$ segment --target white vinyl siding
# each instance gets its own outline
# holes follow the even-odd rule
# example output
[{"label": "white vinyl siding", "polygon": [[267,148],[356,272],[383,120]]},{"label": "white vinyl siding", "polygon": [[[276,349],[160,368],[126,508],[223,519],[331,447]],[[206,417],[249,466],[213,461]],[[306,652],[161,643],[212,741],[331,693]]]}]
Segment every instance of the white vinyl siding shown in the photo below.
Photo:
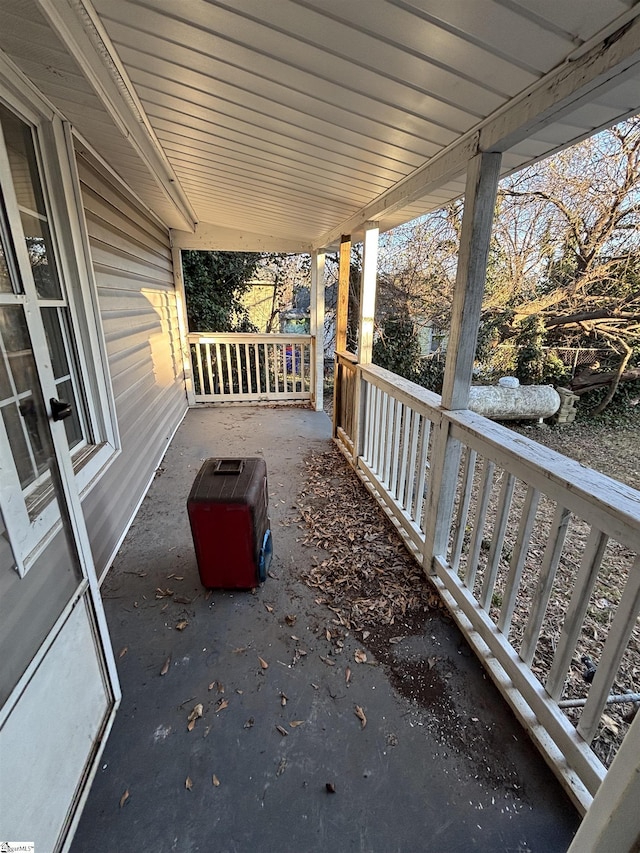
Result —
[{"label": "white vinyl siding", "polygon": [[171,253],[168,232],[79,144],[76,153],[83,205],[113,393],[120,441],[120,454],[82,501],[98,577],[103,574],[129,525],[171,437],[187,408],[183,376]]}]

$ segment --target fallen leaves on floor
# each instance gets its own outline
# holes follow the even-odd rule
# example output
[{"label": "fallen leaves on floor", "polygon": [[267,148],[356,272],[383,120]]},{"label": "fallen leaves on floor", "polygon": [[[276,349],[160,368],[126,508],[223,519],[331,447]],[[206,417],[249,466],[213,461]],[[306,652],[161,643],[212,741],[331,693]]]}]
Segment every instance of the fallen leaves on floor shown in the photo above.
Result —
[{"label": "fallen leaves on floor", "polygon": [[190,791],[192,790],[193,784],[192,780],[191,780],[190,776],[187,776],[185,782],[185,788]]},{"label": "fallen leaves on floor", "polygon": [[361,728],[364,729],[367,723],[367,719],[364,711],[362,707],[356,704],[354,712],[355,714],[361,722]]},{"label": "fallen leaves on floor", "polygon": [[187,627],[189,623],[187,619],[181,619],[176,625],[176,630],[181,631],[182,631]]},{"label": "fallen leaves on floor", "polygon": [[196,721],[203,716],[203,707],[202,703],[197,703],[194,707],[188,717],[188,723],[187,727],[188,731],[192,731],[194,729]]},{"label": "fallen leaves on floor", "polygon": [[355,661],[359,664],[366,663],[367,661],[367,656],[365,652],[359,649],[354,652]]},{"label": "fallen leaves on floor", "polygon": [[169,655],[165,661],[160,671],[160,676],[162,676],[166,675],[169,670],[171,661],[171,657]]},{"label": "fallen leaves on floor", "polygon": [[120,651],[118,656],[119,656],[120,660],[122,658],[127,654],[128,650],[128,646],[124,646]]},{"label": "fallen leaves on floor", "polygon": [[226,709],[229,705],[229,701],[226,699],[220,699],[217,704],[215,710],[216,713]]},{"label": "fallen leaves on floor", "polygon": [[301,544],[324,552],[312,567],[301,571],[301,578],[307,585],[323,594],[315,603],[327,605],[334,615],[333,623],[345,629],[362,631],[364,626],[392,624],[412,610],[442,607],[438,593],[425,578],[420,567],[407,551],[388,518],[373,500],[359,479],[349,468],[339,450],[332,448],[306,459],[306,482],[299,496],[297,520],[302,531]]},{"label": "fallen leaves on floor", "polygon": [[119,806],[121,809],[129,798],[130,794],[129,793],[129,789],[126,789],[122,795],[119,802]]},{"label": "fallen leaves on floor", "polygon": [[262,670],[264,670],[268,669],[269,665],[266,660],[259,656],[258,659],[260,663]]},{"label": "fallen leaves on floor", "polygon": [[212,776],[212,783],[214,787],[219,787],[220,785],[220,781],[216,775],[214,773]]}]

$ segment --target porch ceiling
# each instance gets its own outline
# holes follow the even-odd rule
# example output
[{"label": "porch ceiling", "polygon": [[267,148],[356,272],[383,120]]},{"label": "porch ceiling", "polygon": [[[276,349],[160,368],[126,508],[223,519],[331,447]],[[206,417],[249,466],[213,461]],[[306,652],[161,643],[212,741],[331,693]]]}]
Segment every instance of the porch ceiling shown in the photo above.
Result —
[{"label": "porch ceiling", "polygon": [[378,219],[385,230],[462,194],[464,162],[475,150],[504,150],[503,171],[513,170],[640,109],[640,4],[634,0],[460,0],[270,0],[143,0],[17,0],[0,0],[0,46],[170,228],[199,232],[199,240],[227,243],[227,248],[299,248],[332,244],[342,231],[355,233],[367,219]]}]

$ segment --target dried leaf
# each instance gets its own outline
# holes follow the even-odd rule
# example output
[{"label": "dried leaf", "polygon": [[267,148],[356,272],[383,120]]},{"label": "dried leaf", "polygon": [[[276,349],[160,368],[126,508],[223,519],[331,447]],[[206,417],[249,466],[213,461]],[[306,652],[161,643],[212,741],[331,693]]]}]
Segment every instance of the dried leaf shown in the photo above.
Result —
[{"label": "dried leaf", "polygon": [[326,787],[327,794],[328,793],[336,793],[336,789],[334,783],[330,782],[327,782],[325,787]]},{"label": "dried leaf", "polygon": [[216,681],[212,681],[208,686],[208,690],[210,691],[213,690],[216,685]]},{"label": "dried leaf", "polygon": [[270,613],[272,613],[274,609],[273,606],[270,605],[266,603],[264,605],[266,610]]},{"label": "dried leaf", "polygon": [[365,652],[361,650],[356,650],[354,654],[355,661],[360,664],[367,662],[367,656]]},{"label": "dried leaf", "polygon": [[431,670],[434,666],[437,660],[438,659],[434,656],[430,656],[427,660],[429,670]]},{"label": "dried leaf", "polygon": [[290,727],[292,728],[296,728],[301,725],[306,721],[302,720],[294,720],[289,723]]},{"label": "dried leaf", "polygon": [[128,646],[124,646],[120,651],[119,654],[119,658],[125,657],[123,656],[126,655],[128,651]]},{"label": "dried leaf", "polygon": [[330,666],[334,666],[335,662],[329,658],[320,655],[320,660],[324,662],[326,665]]},{"label": "dried leaf", "polygon": [[188,604],[192,603],[193,599],[194,598],[189,598],[185,596],[178,596],[178,595],[174,597],[174,601],[177,603],[184,604]]},{"label": "dried leaf", "polygon": [[283,706],[284,707],[287,703],[288,697],[283,693],[281,693],[280,696],[281,702],[281,706]]},{"label": "dried leaf", "polygon": [[203,716],[203,707],[202,703],[197,703],[194,707],[188,717],[188,731],[192,731],[195,726],[196,720]]},{"label": "dried leaf", "polygon": [[225,689],[224,686],[220,681],[216,681],[215,683],[216,687],[218,693],[223,694],[225,693]]},{"label": "dried leaf", "polygon": [[217,713],[227,708],[230,702],[226,699],[220,699],[217,704],[215,710],[216,714]]},{"label": "dried leaf", "polygon": [[270,570],[269,570],[267,574],[268,574],[268,577],[273,578],[271,579],[279,580],[279,576]]},{"label": "dried leaf", "polygon": [[171,656],[169,656],[165,661],[160,671],[160,676],[162,676],[166,675],[169,670],[171,661]]},{"label": "dried leaf", "polygon": [[358,705],[355,705],[355,709],[354,714],[360,719],[361,723],[361,727],[362,729],[366,726],[367,722],[366,716],[362,707]]},{"label": "dried leaf", "polygon": [[191,776],[187,776],[185,782],[185,788],[190,791],[191,791],[192,787],[193,787],[193,783],[190,777]]},{"label": "dried leaf", "polygon": [[158,599],[166,597],[170,597],[174,595],[174,591],[169,588],[164,589],[160,588],[157,588],[155,597]]},{"label": "dried leaf", "polygon": [[403,636],[397,636],[389,638],[388,642],[391,644],[397,644],[401,642],[404,638]]},{"label": "dried leaf", "polygon": [[[364,641],[365,640],[370,636],[370,632],[368,630],[364,630],[362,633],[362,637]],[[373,609],[372,607],[371,609]]]},{"label": "dried leaf", "polygon": [[282,726],[277,724],[276,723],[276,728],[279,733],[283,736],[287,736],[288,734],[287,730]]},{"label": "dried leaf", "polygon": [[326,640],[330,642],[332,637],[330,630],[327,627],[325,630],[325,634]]},{"label": "dried leaf", "polygon": [[124,793],[122,795],[119,802],[119,806],[121,809],[129,798],[130,794],[129,793],[129,789],[126,789]]},{"label": "dried leaf", "polygon": [[218,787],[220,786],[220,782],[218,778],[214,773],[212,776],[212,783],[214,787]]},{"label": "dried leaf", "polygon": [[351,669],[348,667],[346,667],[345,674],[345,680],[347,684],[349,684],[351,679]]},{"label": "dried leaf", "polygon": [[183,576],[177,576],[177,575],[173,573],[169,575],[168,574],[167,579],[175,579],[179,581],[181,581],[184,579]]},{"label": "dried leaf", "polygon": [[165,603],[160,610],[160,612],[164,612],[168,608],[169,604],[167,603]]},{"label": "dried leaf", "polygon": [[248,649],[245,647],[238,647],[233,649],[233,653],[235,654],[239,654],[243,653]]},{"label": "dried leaf", "polygon": [[255,718],[251,717],[244,723],[243,728],[247,729],[253,727],[254,723],[254,719]]},{"label": "dried leaf", "polygon": [[261,669],[266,670],[269,666],[269,665],[263,658],[259,656],[258,659],[260,663]]},{"label": "dried leaf", "polygon": [[297,619],[297,615],[295,614],[288,614],[286,615],[285,616],[285,621],[288,626],[292,626],[296,623]]},{"label": "dried leaf", "polygon": [[278,767],[276,771],[276,777],[280,777],[284,771],[286,767],[287,763],[287,759],[283,757],[280,761]]},{"label": "dried leaf", "polygon": [[188,620],[184,619],[179,621],[176,625],[176,630],[177,630],[181,631],[185,629],[189,623]]},{"label": "dried leaf", "polygon": [[613,734],[618,735],[619,729],[617,723],[608,715],[603,713],[601,719],[604,726],[610,730]]}]

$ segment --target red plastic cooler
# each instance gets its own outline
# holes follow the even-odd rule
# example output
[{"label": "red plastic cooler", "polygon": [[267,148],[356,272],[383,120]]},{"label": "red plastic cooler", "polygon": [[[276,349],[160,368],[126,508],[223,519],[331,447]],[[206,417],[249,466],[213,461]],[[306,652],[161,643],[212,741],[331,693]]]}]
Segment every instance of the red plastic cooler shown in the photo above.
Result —
[{"label": "red plastic cooler", "polygon": [[266,463],[261,457],[251,458],[214,458],[206,460],[197,475],[188,498],[187,506],[201,581],[205,587],[233,588],[253,588],[265,579],[272,552],[270,524],[268,516],[268,496]]}]

